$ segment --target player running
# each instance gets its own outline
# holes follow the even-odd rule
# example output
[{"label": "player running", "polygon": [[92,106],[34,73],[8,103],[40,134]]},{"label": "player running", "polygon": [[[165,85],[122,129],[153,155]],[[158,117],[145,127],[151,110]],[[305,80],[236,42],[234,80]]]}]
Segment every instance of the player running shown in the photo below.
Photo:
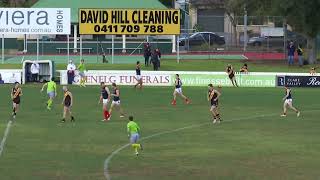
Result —
[{"label": "player running", "polygon": [[112,83],[113,94],[112,92],[111,97],[112,95],[113,99],[109,112],[109,114],[110,114],[108,119],[106,120],[110,120],[113,108],[116,107],[120,110],[120,118],[123,118],[124,116],[124,114],[121,106],[120,99],[120,91],[116,84],[117,83]]},{"label": "player running", "polygon": [[57,96],[57,92],[56,83],[53,81],[55,80],[53,76],[51,79],[52,80],[46,83],[42,86],[41,92],[43,92],[44,89],[47,85],[47,92],[49,99],[47,102],[47,109],[50,110],[51,110],[51,107],[53,103],[53,99]]},{"label": "player running", "polygon": [[231,64],[228,64],[228,65],[226,69],[227,75],[228,73],[229,78],[231,81],[233,85],[234,86],[238,87],[238,85],[235,77],[235,73],[234,69]]},{"label": "player running", "polygon": [[141,65],[139,61],[137,61],[136,68],[136,78],[138,82],[136,83],[134,87],[137,88],[137,86],[139,86],[141,90],[142,88],[142,83],[143,85],[141,74]]},{"label": "player running", "polygon": [[17,82],[15,82],[15,84],[13,88],[12,89],[11,94],[11,98],[13,102],[13,107],[12,118],[15,119],[18,111],[19,111],[19,107],[21,99],[20,97],[22,96],[22,90],[19,83]]},{"label": "player running", "polygon": [[140,132],[140,128],[137,123],[133,121],[133,116],[129,116],[129,121],[127,125],[127,129],[128,137],[130,138],[130,142],[132,147],[135,151],[135,153],[138,157],[139,154],[138,149],[143,150],[143,149],[142,145],[138,143],[140,135],[139,136]]},{"label": "player running", "polygon": [[84,63],[84,59],[81,59],[80,63],[77,69],[78,69],[80,78],[80,85],[78,86],[83,87],[87,87],[85,86],[86,78],[85,74],[86,68]]},{"label": "player running", "polygon": [[283,106],[283,115],[282,113],[281,117],[286,117],[287,115],[287,107],[288,107],[295,111],[297,115],[298,118],[300,115],[300,111],[296,109],[293,105],[293,100],[291,92],[291,89],[289,87],[285,87],[286,94],[284,98],[283,99],[284,103]]},{"label": "player running", "polygon": [[215,90],[212,84],[209,84],[208,87],[209,88],[208,93],[208,101],[210,101],[211,107],[210,106],[210,111],[212,115],[213,119],[213,123],[215,124],[216,122],[220,123],[221,121],[220,115],[218,109],[218,104],[219,98],[221,95],[221,93],[217,90]]},{"label": "player running", "polygon": [[176,74],[175,87],[175,89],[173,93],[173,99],[171,104],[174,105],[176,105],[176,96],[179,95],[185,100],[186,104],[190,104],[190,100],[182,93],[182,82],[180,78],[179,79],[179,74]]},{"label": "player running", "polygon": [[102,101],[103,111],[104,119],[101,121],[107,121],[109,119],[110,115],[108,109],[108,107],[107,107],[110,100],[110,91],[109,89],[104,82],[101,82],[100,85],[101,89],[101,93],[100,98],[98,103],[99,105]]},{"label": "player running", "polygon": [[73,104],[73,98],[72,94],[67,87],[68,86],[63,86],[64,96],[62,103],[63,106],[64,104],[63,119],[62,118],[61,123],[65,123],[67,121],[65,120],[68,113],[69,117],[70,115],[71,122],[75,122],[74,116],[73,118],[71,111],[71,108]]}]

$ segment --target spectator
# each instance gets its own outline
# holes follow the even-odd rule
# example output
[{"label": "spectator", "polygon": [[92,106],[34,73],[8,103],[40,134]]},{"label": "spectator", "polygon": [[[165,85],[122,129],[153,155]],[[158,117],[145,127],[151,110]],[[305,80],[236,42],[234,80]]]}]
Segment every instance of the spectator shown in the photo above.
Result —
[{"label": "spectator", "polygon": [[246,63],[240,68],[240,72],[244,73],[248,73],[248,65]]},{"label": "spectator", "polygon": [[68,82],[68,84],[72,84],[74,81],[74,79],[76,67],[72,60],[70,60],[68,65],[67,68]]},{"label": "spectator", "polygon": [[4,81],[2,79],[2,75],[0,73],[0,84],[4,84]]},{"label": "spectator", "polygon": [[160,68],[161,60],[161,53],[159,49],[160,48],[156,48],[155,52],[158,54],[158,65],[157,63],[158,68]]},{"label": "spectator", "polygon": [[145,66],[149,66],[149,64],[151,53],[151,47],[149,43],[147,43],[149,42],[145,43],[144,48],[144,54],[145,62]]},{"label": "spectator", "polygon": [[34,61],[33,62],[30,69],[32,78],[32,82],[38,82],[38,78],[40,69],[40,67],[38,63],[39,62]]},{"label": "spectator", "polygon": [[302,46],[303,45],[299,44],[297,50],[298,58],[299,66],[302,67],[303,65],[303,51]]},{"label": "spectator", "polygon": [[151,60],[153,64],[153,68],[156,72],[158,70],[159,64],[159,55],[157,51],[155,49],[154,52],[152,54]]},{"label": "spectator", "polygon": [[291,41],[288,46],[287,48],[288,50],[288,64],[289,66],[294,64],[294,54],[296,49],[294,45],[293,41]]},{"label": "spectator", "polygon": [[310,70],[310,74],[312,75],[316,75],[316,68],[314,67],[313,66]]}]

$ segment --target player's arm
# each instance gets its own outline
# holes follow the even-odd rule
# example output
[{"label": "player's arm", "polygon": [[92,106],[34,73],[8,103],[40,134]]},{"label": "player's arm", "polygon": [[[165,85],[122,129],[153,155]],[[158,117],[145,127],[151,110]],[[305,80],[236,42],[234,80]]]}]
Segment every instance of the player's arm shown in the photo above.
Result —
[{"label": "player's arm", "polygon": [[221,93],[219,91],[215,90],[213,91],[218,94],[216,95],[218,96],[214,99],[216,102],[221,95]]},{"label": "player's arm", "polygon": [[49,84],[47,83],[45,83],[42,87],[41,92],[43,92],[44,88]]},{"label": "player's arm", "polygon": [[[107,87],[105,87],[105,91],[106,90],[108,94],[111,94],[109,88]],[[108,101],[110,101],[111,97],[112,96],[108,96]]]},{"label": "player's arm", "polygon": [[22,96],[23,95],[22,90],[23,89],[19,88],[20,96]]},{"label": "player's arm", "polygon": [[101,94],[98,102],[99,105],[101,103],[103,98]]},{"label": "player's arm", "polygon": [[65,100],[65,96],[64,96],[62,101],[61,104],[64,104]]},{"label": "player's arm", "polygon": [[209,92],[207,98],[208,102],[209,101],[211,100],[213,95],[212,96],[212,92]]},{"label": "player's arm", "polygon": [[287,99],[288,95],[289,97],[289,91],[291,90],[287,89],[286,92],[286,94],[284,98],[283,99],[283,100]]},{"label": "player's arm", "polygon": [[74,106],[73,105],[73,96],[71,92],[69,92],[70,98],[71,98],[71,102],[70,107]]},{"label": "player's arm", "polygon": [[12,100],[13,98],[14,100],[13,90],[14,89],[12,89],[10,95]]}]

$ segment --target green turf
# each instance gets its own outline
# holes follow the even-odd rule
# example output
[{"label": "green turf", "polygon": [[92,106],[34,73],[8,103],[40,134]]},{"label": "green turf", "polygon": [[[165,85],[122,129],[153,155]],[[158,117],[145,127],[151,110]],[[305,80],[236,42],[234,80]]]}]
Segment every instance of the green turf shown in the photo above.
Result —
[{"label": "green turf", "polygon": [[[193,125],[205,124],[198,127],[154,137],[143,142],[145,149],[137,159],[133,154],[133,150],[128,148],[118,153],[110,162],[110,172],[113,180],[192,180],[196,179],[207,180],[217,179],[221,180],[240,180],[247,179],[258,180],[269,179],[294,180],[319,179],[320,148],[319,139],[319,119],[320,111],[310,111],[318,108],[319,103],[317,97],[319,93],[318,89],[293,89],[294,102],[302,111],[302,117],[298,118],[291,111],[287,118],[280,118],[282,102],[283,89],[273,88],[222,88],[222,96],[220,102],[220,110],[225,123],[215,126],[210,123],[209,108],[206,98],[206,88],[184,88],[184,92],[192,99],[192,105],[184,105],[179,98],[177,107],[170,106],[172,87],[146,88],[141,92],[129,87],[121,87],[121,93],[123,106],[126,113],[134,115],[142,130],[142,138],[161,132]],[[62,126],[58,126],[62,109],[61,105],[62,93],[59,93],[51,113],[45,110],[46,95],[39,93],[40,86],[28,85],[23,87],[22,108],[10,132],[4,152],[0,159],[0,168],[1,180],[18,180],[26,179],[39,180],[50,179],[83,180],[100,180],[105,179],[103,173],[104,160],[115,150],[128,142],[125,130],[127,121],[118,117],[118,112],[114,113],[112,120],[108,123],[103,123],[99,121],[102,117],[101,108],[98,104],[99,90],[97,86],[84,88],[72,87],[75,105],[73,111],[77,121],[74,127],[69,122]],[[0,112],[0,136],[1,138],[11,110],[9,96],[10,86],[0,86],[1,107]]]},{"label": "green turf", "polygon": [[[245,62],[248,64],[250,73],[251,72],[309,72],[311,65],[301,67],[295,66],[289,68],[285,62],[277,61],[276,62],[272,61],[271,62],[265,61],[254,61],[238,60],[234,60],[231,62],[228,60],[182,60],[179,64],[173,59],[167,60],[161,60],[161,66],[160,70],[167,71],[225,71],[226,65],[231,63],[234,66],[235,70],[239,70]],[[92,70],[132,70],[136,67],[132,64],[91,64],[87,64],[87,69]],[[17,69],[21,68],[21,64],[0,64],[0,69],[13,69],[17,68]],[[66,70],[66,65],[61,64],[57,64],[56,67],[57,70]],[[152,66],[146,67],[145,68],[143,64],[142,70],[153,70]],[[144,61],[141,57],[139,62],[144,63]]]}]

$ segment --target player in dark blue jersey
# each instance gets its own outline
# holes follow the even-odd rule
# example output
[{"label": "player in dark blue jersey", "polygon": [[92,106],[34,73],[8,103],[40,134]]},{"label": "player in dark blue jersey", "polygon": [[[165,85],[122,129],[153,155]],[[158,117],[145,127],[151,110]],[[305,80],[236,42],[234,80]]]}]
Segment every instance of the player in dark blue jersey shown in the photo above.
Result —
[{"label": "player in dark blue jersey", "polygon": [[182,82],[179,76],[179,74],[176,74],[175,87],[175,89],[173,93],[173,99],[171,104],[174,105],[176,105],[176,96],[179,95],[185,100],[186,104],[190,104],[190,100],[182,93]]},{"label": "player in dark blue jersey", "polygon": [[230,80],[231,80],[232,84],[234,87],[238,87],[237,81],[236,80],[235,73],[234,69],[231,64],[228,64],[227,69],[226,67],[226,71]]},{"label": "player in dark blue jersey", "polygon": [[210,111],[212,115],[213,119],[213,123],[215,124],[216,122],[220,123],[221,121],[220,114],[218,110],[219,98],[221,95],[221,93],[217,90],[215,90],[212,84],[209,84],[208,87],[208,101],[210,101]]},{"label": "player in dark blue jersey", "polygon": [[106,84],[103,82],[101,82],[100,85],[101,89],[99,103],[98,101],[99,105],[102,101],[103,111],[104,119],[101,121],[106,121],[110,118],[110,114],[108,110],[108,104],[110,100],[111,96],[110,91]]},{"label": "player in dark blue jersey", "polygon": [[120,118],[123,118],[124,116],[123,110],[121,106],[120,99],[120,91],[117,85],[115,84],[117,83],[112,83],[112,89],[113,91],[111,95],[113,98],[113,99],[109,112],[110,113],[109,120],[110,120],[113,108],[116,107],[117,107],[117,108],[120,112]]},{"label": "player in dark blue jersey", "polygon": [[136,68],[136,78],[137,82],[134,87],[137,88],[139,85],[140,89],[142,89],[142,85],[143,83],[141,75],[141,66],[139,61],[137,61]]},{"label": "player in dark blue jersey", "polygon": [[300,111],[296,108],[293,106],[293,101],[292,92],[290,88],[289,87],[285,87],[285,97],[283,99],[284,102],[283,107],[283,114],[280,116],[285,117],[287,116],[287,107],[291,108],[292,110],[296,112],[298,118],[300,115]]}]

